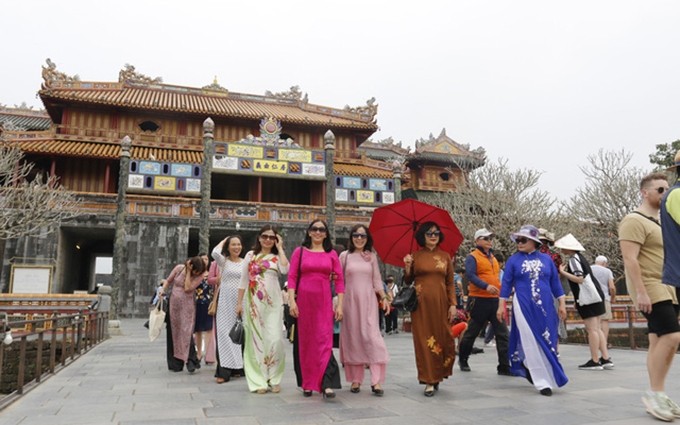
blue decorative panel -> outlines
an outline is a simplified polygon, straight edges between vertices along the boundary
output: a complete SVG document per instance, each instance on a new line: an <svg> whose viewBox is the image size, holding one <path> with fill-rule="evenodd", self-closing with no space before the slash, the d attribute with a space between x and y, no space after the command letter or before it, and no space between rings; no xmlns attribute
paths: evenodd
<svg viewBox="0 0 680 425"><path fill-rule="evenodd" d="M384 191L388 190L388 187L387 180L383 179L370 179L369 182L369 188L370 190L379 191Z"/></svg>
<svg viewBox="0 0 680 425"><path fill-rule="evenodd" d="M180 164L176 163L171 165L171 175L181 177L191 177L192 175L192 165L188 164Z"/></svg>
<svg viewBox="0 0 680 425"><path fill-rule="evenodd" d="M345 188L356 189L360 189L361 187L361 178L353 177L343 177L343 187Z"/></svg>
<svg viewBox="0 0 680 425"><path fill-rule="evenodd" d="M156 162L142 161L139 164L139 168L138 172L144 174L152 174L157 175L161 174L161 164Z"/></svg>

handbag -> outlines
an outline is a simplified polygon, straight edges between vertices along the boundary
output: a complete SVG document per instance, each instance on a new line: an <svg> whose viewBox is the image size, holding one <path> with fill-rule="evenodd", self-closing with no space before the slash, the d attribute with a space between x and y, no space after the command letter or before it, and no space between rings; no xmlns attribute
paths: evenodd
<svg viewBox="0 0 680 425"><path fill-rule="evenodd" d="M597 291L594 283L592 279L590 274L584 275L584 280L579 286L578 304L581 306L589 305L597 303L602 302L602 299Z"/></svg>
<svg viewBox="0 0 680 425"><path fill-rule="evenodd" d="M245 338L244 328L241 317L237 317L236 321L231 329L229 333L230 338L234 344L243 345Z"/></svg>
<svg viewBox="0 0 680 425"><path fill-rule="evenodd" d="M215 316L217 311L217 306L219 291L219 286L218 286L209 305L208 310L208 315L213 316Z"/></svg>
<svg viewBox="0 0 680 425"><path fill-rule="evenodd" d="M403 286L392 302L392 305L397 308L402 309L406 311L412 312L416 310L418 306L418 299L415 287L412 285L407 286Z"/></svg>
<svg viewBox="0 0 680 425"><path fill-rule="evenodd" d="M151 342L155 341L161 333L162 327L165 320L166 313L164 310L163 305L166 301L161 297L157 303L155 308L151 311L149 317L148 325L149 333L148 331L149 339Z"/></svg>

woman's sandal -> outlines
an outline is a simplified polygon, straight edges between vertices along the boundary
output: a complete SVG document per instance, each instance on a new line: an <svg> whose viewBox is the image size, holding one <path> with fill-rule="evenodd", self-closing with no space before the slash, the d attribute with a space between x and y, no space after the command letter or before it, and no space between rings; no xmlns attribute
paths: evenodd
<svg viewBox="0 0 680 425"><path fill-rule="evenodd" d="M271 388L271 392L274 393L280 393L281 389L280 385L273 385Z"/></svg>
<svg viewBox="0 0 680 425"><path fill-rule="evenodd" d="M304 397L311 397L312 395L312 391L310 390L303 390L303 393Z"/></svg>
<svg viewBox="0 0 680 425"><path fill-rule="evenodd" d="M332 389L328 388L327 388L323 390L322 394L324 399L330 399L335 398L336 394L335 393Z"/></svg>
<svg viewBox="0 0 680 425"><path fill-rule="evenodd" d="M433 397L435 393L435 390L433 385L426 385L425 389L424 394L426 397Z"/></svg>
<svg viewBox="0 0 680 425"><path fill-rule="evenodd" d="M265 394L267 393L267 389L265 388L260 388L256 390L256 393L259 394Z"/></svg>
<svg viewBox="0 0 680 425"><path fill-rule="evenodd" d="M355 386L354 382L350 388L350 392L353 393L359 393L360 391L360 384L358 384Z"/></svg>
<svg viewBox="0 0 680 425"><path fill-rule="evenodd" d="M216 378L216 382L217 384L221 384L225 382L227 381L223 378L219 377Z"/></svg>
<svg viewBox="0 0 680 425"><path fill-rule="evenodd" d="M374 395L380 397L382 397L384 394L384 390L381 388L376 388L376 386L371 386L371 389Z"/></svg>

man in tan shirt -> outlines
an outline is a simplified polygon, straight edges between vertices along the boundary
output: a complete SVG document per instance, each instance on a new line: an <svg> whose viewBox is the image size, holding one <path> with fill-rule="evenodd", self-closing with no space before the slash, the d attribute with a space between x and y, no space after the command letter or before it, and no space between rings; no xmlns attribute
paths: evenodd
<svg viewBox="0 0 680 425"><path fill-rule="evenodd" d="M665 174L655 173L644 177L640 184L642 202L637 209L623 218L619 226L619 240L623 258L628 291L636 306L648 320L649 342L647 365L650 384L650 389L642 398L648 413L660 420L671 421L675 418L680 418L680 407L665 394L665 380L680 342L680 325L678 321L678 303L675 288L662 283L663 251L663 242L659 214L661 199L669 187Z"/></svg>

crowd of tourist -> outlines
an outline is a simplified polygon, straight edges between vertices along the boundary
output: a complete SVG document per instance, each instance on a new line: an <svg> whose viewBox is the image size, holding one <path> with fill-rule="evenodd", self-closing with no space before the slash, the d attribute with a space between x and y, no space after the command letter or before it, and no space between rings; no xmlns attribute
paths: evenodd
<svg viewBox="0 0 680 425"><path fill-rule="evenodd" d="M326 222L316 219L307 226L302 244L287 255L282 235L271 225L264 226L257 234L254 246L245 255L240 235L229 236L213 248L211 266L206 255L193 257L173 269L158 292L170 296L167 332L167 359L169 371L194 370L214 362L216 383L221 384L243 375L251 393L279 393L285 371L286 337L291 342L296 383L306 398L318 393L330 400L341 387L341 368L351 393L360 393L368 369L371 394L382 397L390 358L383 336L398 332L398 311L392 304L400 291L393 275L383 280L370 228L361 224L351 228L347 250L335 251ZM569 381L559 358L559 340L566 338L566 294L572 292L577 313L585 323L590 357L577 368L584 370L614 369L614 363L608 351L608 322L612 317L611 303L616 297L613 274L607 267L607 258L599 254L591 266L584 255L585 247L570 233L556 240L553 233L528 224L509 235L517 250L504 262L493 253L494 233L484 227L473 234L474 248L465 259L465 268L455 270L452 256L439 246L446 238L438 222L420 223L413 237L420 248L404 256L404 285L413 285L419 304L410 314L417 378L428 398L436 394L442 382L452 375L457 351L460 371L471 372L470 359L477 336L486 335L485 347L495 347L498 356L497 375L525 377L541 395L548 396ZM680 190L670 189L665 174L646 175L639 186L643 201L638 209L621 220L619 238L630 296L649 323L649 391L642 397L648 413L664 422L680 417L680 408L664 392L664 383L680 340L677 287L680 283ZM229 333L239 322L246 332L242 343L233 341ZM339 363L333 350L339 322Z"/></svg>

